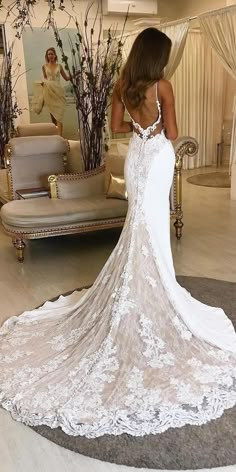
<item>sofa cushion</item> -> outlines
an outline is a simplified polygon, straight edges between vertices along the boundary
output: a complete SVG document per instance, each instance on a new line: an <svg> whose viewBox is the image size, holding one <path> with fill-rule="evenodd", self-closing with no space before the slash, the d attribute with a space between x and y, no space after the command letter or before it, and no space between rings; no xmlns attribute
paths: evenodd
<svg viewBox="0 0 236 472"><path fill-rule="evenodd" d="M86 177L85 174L71 175L73 176L68 175L60 176L57 180L57 194L58 198L63 199L85 198L92 197L96 195L104 195L104 178L105 172L100 172L96 174Z"/></svg>
<svg viewBox="0 0 236 472"><path fill-rule="evenodd" d="M130 137L126 138L118 138L110 139L109 144L109 149L108 153L111 154L117 154L121 156L126 157L128 149L128 146L130 141Z"/></svg>
<svg viewBox="0 0 236 472"><path fill-rule="evenodd" d="M106 156L105 171L105 192L107 193L109 187L111 176L111 174L120 176L124 175L124 171L125 157L123 156L115 155L111 155L111 154Z"/></svg>
<svg viewBox="0 0 236 472"><path fill-rule="evenodd" d="M118 142L120 143L117 143L117 151L119 156L124 158L125 159L128 153L129 144L122 143Z"/></svg>
<svg viewBox="0 0 236 472"><path fill-rule="evenodd" d="M83 222L104 219L125 217L127 210L127 201L115 199L106 199L106 195L102 196L96 196L88 198L58 200L60 199L50 199L46 197L26 200L16 200L5 204L1 210L1 216L3 223L7 225L24 229L31 227L37 228L48 227L54 227Z"/></svg>
<svg viewBox="0 0 236 472"><path fill-rule="evenodd" d="M28 123L30 124L22 125L18 125L16 130L17 132L17 137L36 136L55 135L59 134L56 126L52 123Z"/></svg>
<svg viewBox="0 0 236 472"><path fill-rule="evenodd" d="M61 137L56 135L54 136L39 136L12 138L9 142L9 147L11 151L9 168L11 188L12 198L16 199L15 191L21 189L43 187L48 187L48 175L59 173L64 173L64 156L68 148L68 142Z"/></svg>
<svg viewBox="0 0 236 472"><path fill-rule="evenodd" d="M67 154L67 172L83 172L84 168L84 166L81 154L80 145L80 141L78 140L68 140L68 146L69 148Z"/></svg>
<svg viewBox="0 0 236 472"><path fill-rule="evenodd" d="M32 160L40 159L38 157L42 155L61 154L66 154L68 151L68 142L60 136L56 135L50 136L31 136L16 138L11 138L8 145L10 147L12 156L30 156Z"/></svg>
<svg viewBox="0 0 236 472"><path fill-rule="evenodd" d="M128 198L124 176L115 176L112 174L111 173L110 184L107 193L107 198L114 198L123 199L127 200Z"/></svg>

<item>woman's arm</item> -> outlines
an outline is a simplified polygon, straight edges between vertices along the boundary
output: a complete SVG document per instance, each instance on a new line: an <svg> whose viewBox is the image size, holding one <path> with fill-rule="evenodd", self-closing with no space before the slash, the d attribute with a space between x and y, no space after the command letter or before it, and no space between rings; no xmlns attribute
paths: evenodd
<svg viewBox="0 0 236 472"><path fill-rule="evenodd" d="M69 81L71 79L70 75L67 75L64 70L61 64L60 67L60 73L63 78L65 81Z"/></svg>
<svg viewBox="0 0 236 472"><path fill-rule="evenodd" d="M42 67L43 76L46 81L47 79L47 77L44 65Z"/></svg>
<svg viewBox="0 0 236 472"><path fill-rule="evenodd" d="M159 89L161 98L162 106L163 123L165 131L166 137L171 140L177 139L178 134L178 130L176 121L175 104L174 96L172 86L170 82L166 80L161 80L159 84Z"/></svg>
<svg viewBox="0 0 236 472"><path fill-rule="evenodd" d="M132 123L127 121L124 121L124 114L125 108L123 103L121 99L119 82L117 82L114 88L112 99L111 125L111 129L113 133L128 133L132 132Z"/></svg>

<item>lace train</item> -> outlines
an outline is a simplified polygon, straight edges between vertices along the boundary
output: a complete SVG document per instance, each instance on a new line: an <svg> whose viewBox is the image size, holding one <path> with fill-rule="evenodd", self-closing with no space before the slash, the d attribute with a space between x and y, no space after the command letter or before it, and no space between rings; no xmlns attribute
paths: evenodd
<svg viewBox="0 0 236 472"><path fill-rule="evenodd" d="M171 144L162 133L144 141L135 133L131 140L125 167L129 204L127 219L117 245L92 287L83 293L75 292L67 297L61 297L55 302L47 302L43 307L9 319L0 330L1 347L0 360L0 404L11 412L13 417L30 425L44 424L54 428L60 426L67 434L95 437L105 434L117 434L126 433L136 436L160 433L171 427L180 427L186 424L201 425L222 415L224 410L236 405L236 337L232 324L221 309L207 306L192 298L190 294L176 283L171 251L169 229L169 192L172 181L175 158Z"/></svg>

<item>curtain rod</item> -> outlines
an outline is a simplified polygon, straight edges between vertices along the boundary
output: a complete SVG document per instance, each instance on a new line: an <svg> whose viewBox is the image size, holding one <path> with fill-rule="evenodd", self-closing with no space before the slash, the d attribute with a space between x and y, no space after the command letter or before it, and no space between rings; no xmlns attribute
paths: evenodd
<svg viewBox="0 0 236 472"><path fill-rule="evenodd" d="M202 16L214 14L232 9L236 9L236 4L234 4L225 7L207 11L191 17L186 17L171 21L165 22L159 24L160 27L163 26L176 23L178 22L191 21L195 20Z"/></svg>
<svg viewBox="0 0 236 472"><path fill-rule="evenodd" d="M229 6L228 6L214 10L212 10L190 17L181 18L174 20L161 23L158 23L158 27L168 26L173 24L178 23L196 20L197 19L202 16L207 15L213 14L222 11L226 11L232 8L236 8L236 4L234 4ZM142 30L140 27L139 29L131 31L124 33L122 37L125 38L133 35L140 32ZM121 36L122 35L118 35L117 38L120 38ZM152 22L155 23L155 22L156 21Z"/></svg>
<svg viewBox="0 0 236 472"><path fill-rule="evenodd" d="M214 10L210 10L206 12L204 12L200 14L190 17L186 17L181 19L182 21L186 20L192 21L197 19L201 16L208 15L216 13L223 11L226 11L232 8L236 8L236 4L234 4L221 8L219 8Z"/></svg>

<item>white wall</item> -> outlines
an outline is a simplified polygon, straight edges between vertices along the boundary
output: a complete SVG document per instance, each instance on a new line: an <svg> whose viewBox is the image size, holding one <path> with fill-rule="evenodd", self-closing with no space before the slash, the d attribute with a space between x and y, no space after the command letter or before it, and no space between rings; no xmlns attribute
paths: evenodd
<svg viewBox="0 0 236 472"><path fill-rule="evenodd" d="M227 5L227 1L225 0L185 0L179 1L181 0L177 0L179 3L179 17L195 16L205 12L225 7ZM231 2L234 3L236 2Z"/></svg>
<svg viewBox="0 0 236 472"><path fill-rule="evenodd" d="M185 0L158 0L158 14L162 19L167 20L175 19L179 17L179 13L181 6Z"/></svg>

